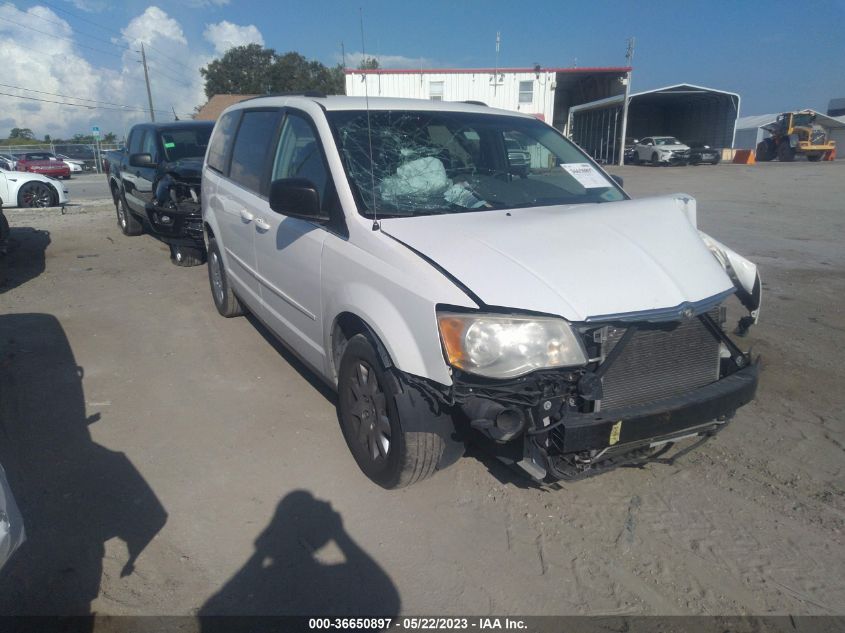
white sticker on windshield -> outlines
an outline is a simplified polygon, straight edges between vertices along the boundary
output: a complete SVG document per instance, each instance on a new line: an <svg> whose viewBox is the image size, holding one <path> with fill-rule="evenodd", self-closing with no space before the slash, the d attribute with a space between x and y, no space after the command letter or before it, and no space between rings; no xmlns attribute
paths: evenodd
<svg viewBox="0 0 845 633"><path fill-rule="evenodd" d="M561 164L561 167L579 182L585 189L596 188L603 188L611 186L607 179L589 163L576 163L572 164Z"/></svg>

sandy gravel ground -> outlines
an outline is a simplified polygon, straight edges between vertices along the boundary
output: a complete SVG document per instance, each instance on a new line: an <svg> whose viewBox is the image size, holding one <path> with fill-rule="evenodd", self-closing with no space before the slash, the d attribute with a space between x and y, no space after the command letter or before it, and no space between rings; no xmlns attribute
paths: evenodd
<svg viewBox="0 0 845 633"><path fill-rule="evenodd" d="M618 169L633 196L683 191L698 197L700 227L760 263L765 284L761 323L744 342L764 357L760 394L719 437L675 465L620 470L557 489L539 489L482 455L472 453L450 469L408 490L388 493L371 484L356 468L337 427L333 396L250 319L220 319L210 301L205 266L184 270L170 264L166 248L149 236L127 238L119 234L111 207L84 201L70 213L7 211L14 230L0 297L0 455L28 521L29 540L0 578L0 613L154 614L335 612L395 614L842 614L845 610L844 486L845 308L845 160L835 163L669 168L629 167Z"/></svg>

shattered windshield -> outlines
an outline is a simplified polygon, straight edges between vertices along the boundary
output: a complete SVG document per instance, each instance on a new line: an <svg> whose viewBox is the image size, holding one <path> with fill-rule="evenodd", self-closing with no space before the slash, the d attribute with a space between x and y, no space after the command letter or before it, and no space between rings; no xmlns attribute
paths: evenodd
<svg viewBox="0 0 845 633"><path fill-rule="evenodd" d="M373 209L380 216L405 216L622 200L624 196L620 189L592 164L582 152L553 129L537 120L519 117L470 113L431 111L369 111L369 121L367 111L337 111L327 113L336 134L348 177L363 215L373 217Z"/></svg>
<svg viewBox="0 0 845 633"><path fill-rule="evenodd" d="M185 158L202 158L205 154L213 126L204 126L200 128L183 128L171 130L163 130L161 134L166 160L172 162Z"/></svg>

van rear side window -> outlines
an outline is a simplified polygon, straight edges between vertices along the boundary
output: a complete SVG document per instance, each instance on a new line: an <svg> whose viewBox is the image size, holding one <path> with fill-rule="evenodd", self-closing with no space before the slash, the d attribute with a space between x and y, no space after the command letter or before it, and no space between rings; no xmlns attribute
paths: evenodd
<svg viewBox="0 0 845 633"><path fill-rule="evenodd" d="M208 155L207 163L209 167L225 175L228 171L228 160L235 132L240 116L241 111L234 111L223 115L219 121L210 144Z"/></svg>
<svg viewBox="0 0 845 633"><path fill-rule="evenodd" d="M232 154L231 164L229 176L233 181L256 193L263 193L262 186L273 151L276 132L281 115L279 110L244 111L242 122L239 127Z"/></svg>

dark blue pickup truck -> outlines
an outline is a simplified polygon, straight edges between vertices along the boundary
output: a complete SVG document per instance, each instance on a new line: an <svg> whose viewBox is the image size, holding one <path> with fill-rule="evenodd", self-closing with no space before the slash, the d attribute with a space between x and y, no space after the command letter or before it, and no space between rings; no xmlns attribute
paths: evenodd
<svg viewBox="0 0 845 633"><path fill-rule="evenodd" d="M210 121L185 121L177 122L137 124L131 129L126 148L105 153L104 164L121 231L128 236L140 235L146 230L169 244L173 263L182 266L200 265L205 260L200 199L202 164L214 123Z"/></svg>

